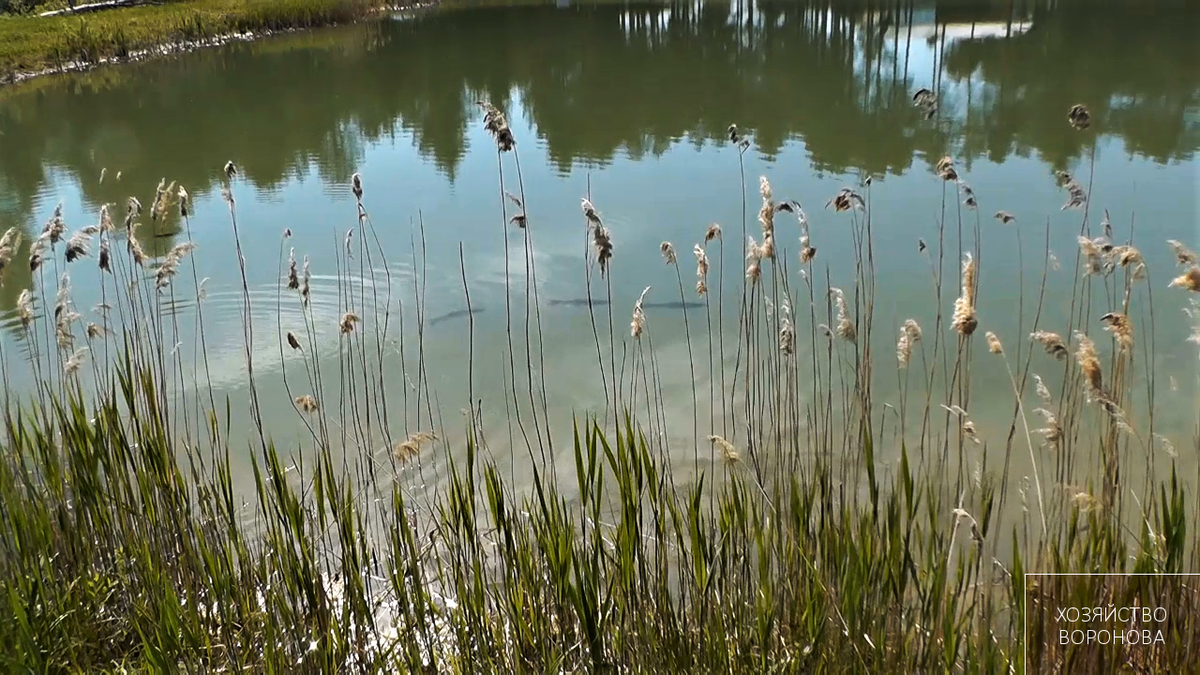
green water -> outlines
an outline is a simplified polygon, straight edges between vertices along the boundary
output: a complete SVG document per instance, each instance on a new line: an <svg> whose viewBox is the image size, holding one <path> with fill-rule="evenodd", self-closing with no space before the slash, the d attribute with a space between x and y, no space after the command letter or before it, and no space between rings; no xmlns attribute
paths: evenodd
<svg viewBox="0 0 1200 675"><path fill-rule="evenodd" d="M1041 326L1065 333L1082 210L1061 210L1067 194L1055 185L1055 170L1072 171L1090 191L1087 221L1094 237L1107 210L1117 242L1133 239L1145 256L1154 303L1153 362L1135 374L1141 392L1154 391L1155 426L1194 471L1196 410L1200 407L1196 345L1188 343L1187 293L1166 286L1176 269L1166 239L1199 246L1196 151L1200 146L1200 16L1194 4L930 3L867 9L841 3L685 3L443 8L376 24L316 31L0 88L0 230L15 226L35 236L60 201L71 230L96 222L101 203L114 203L119 217L130 194L150 204L160 177L187 187L196 203L191 228L197 276L207 279L202 303L209 374L217 396L230 398L239 435L249 435L241 282L220 181L227 159L241 170L234 187L253 321L255 375L268 431L283 444L304 448L306 434L284 388L285 362L293 396L308 392L301 354L281 350L277 336L289 330L306 335L299 303L290 295L277 307L281 251L311 258L314 343L305 347L334 372L341 342L336 323L347 307L338 292L337 254L356 219L350 176L362 172L367 208L387 256L364 274L350 261L355 288L394 286L385 370L393 435L433 427L453 442L460 439L471 392L502 465L513 457L506 333L525 334L524 242L515 228L503 239L496 153L474 101L487 99L507 112L515 135L534 248L543 339L536 358L561 454L572 414L603 413L605 400L586 297L585 234L578 201L590 191L616 242L610 285L618 367L632 368L629 311L644 286L657 304L680 301L675 271L663 264L658 244L669 239L679 252L686 301L695 303L692 248L713 221L726 229L724 295L710 278L711 301L724 300L728 368L734 361L743 226L738 154L725 135L733 122L752 140L745 158L748 232L757 236L757 176L768 175L778 199L797 199L809 213L820 275L845 288L853 286L853 248L846 217L821 208L839 189L870 176L878 289L875 338L880 403L897 403L893 342L902 321L913 317L930 331L938 310L951 311L961 241L969 249L977 213L963 210L932 169L947 154L977 193L981 234L979 331L995 331L1017 359L1034 316L1047 239L1058 264L1048 270ZM690 374L683 311L656 304L647 309L671 443L682 471L692 464L692 390L702 390L701 433L708 433L709 368ZM21 288L43 288L52 303L56 267L50 263L33 279L19 254L0 287L3 357L10 396L31 391L34 375L14 305ZM1012 416L1012 390L1002 362L975 358L971 412L988 453L1001 453ZM162 297L174 310L166 330L196 369L196 289L188 269ZM90 322L100 297L93 257L70 267L75 302ZM936 244L944 194L949 194L942 300L934 301L930 252L918 254L918 239ZM187 237L174 213L143 230L147 250L157 256ZM777 237L797 286L798 226L780 215ZM707 360L703 305L687 309L697 361ZM1098 317L1111 309L1097 289L1085 329L1110 351ZM936 90L941 108L929 121L910 102L921 86ZM1065 113L1076 102L1091 108L1092 129L1072 131ZM400 399L426 377L436 405ZM504 241L511 257L512 321L506 320ZM1050 382L1062 367L1040 354L1032 367ZM504 156L505 189L518 189L515 157ZM607 364L608 309L595 314ZM1138 308L1138 341L1150 339L1149 314ZM526 392L523 347L518 346L517 395ZM1001 208L1018 216L1016 225L1002 226L990 215ZM798 332L809 334L807 311L797 311ZM415 328L418 303L427 322L422 335ZM464 277L475 313L465 317ZM331 402L338 394L336 376L325 386ZM424 351L424 375L413 365Z"/></svg>

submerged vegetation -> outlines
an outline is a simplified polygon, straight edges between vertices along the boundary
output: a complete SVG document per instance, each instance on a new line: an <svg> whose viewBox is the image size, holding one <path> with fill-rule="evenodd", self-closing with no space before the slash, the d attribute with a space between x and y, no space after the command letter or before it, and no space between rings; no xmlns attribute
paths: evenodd
<svg viewBox="0 0 1200 675"><path fill-rule="evenodd" d="M95 64L103 61L127 59L145 51L168 51L243 34L253 34L347 23L374 15L380 8L411 3L368 0L176 0L84 14L67 14L49 17L6 15L0 12L0 81L14 80L20 75Z"/></svg>
<svg viewBox="0 0 1200 675"><path fill-rule="evenodd" d="M1124 598L1166 607L1172 619L1162 644L1061 647L1051 634L1048 599L1086 608L1107 603L1086 579L1024 576L1026 572L1179 572L1200 569L1196 538L1187 531L1200 513L1154 420L1154 295L1197 291L1195 256L1185 243L1171 241L1179 270L1148 270L1128 232L1089 217L1091 179L1062 181L1081 227L1070 288L1049 288L1050 249L1012 335L987 322L986 260L1007 252L979 250L982 227L1026 228L1006 211L985 219L959 167L947 156L930 180L941 198L938 238L912 248L928 261L936 321L877 326L875 214L870 179L836 193L819 215L776 195L768 176L758 180L757 233L745 162L750 140L730 126L742 223L696 227L696 284L685 283L673 242L660 245L676 287L644 290L629 314L613 308L612 279L622 274L621 233L603 219L603 195L581 194L580 232L598 382L608 400L604 410L564 426L549 418L534 237L541 223L527 205L516 139L501 111L483 102L485 126L496 142L500 212L494 225L505 252L506 336L499 365L476 354L467 271L460 268L471 341L466 363L471 405L464 411L465 447L453 446L425 365L424 222L412 249L413 286L393 282L370 213L370 181L354 174L356 209L338 255L338 317L319 316L310 308L310 264L280 241L275 307L297 306L303 325L276 327L288 398L309 438L294 458L274 446L256 386L254 345L273 342L251 329L245 267L237 208L238 170L226 164L223 191L242 281L246 378L253 429L248 486L234 468L247 449L230 425L232 401L214 397L203 334L203 293L189 241L152 260L139 243L139 223L174 209L191 234L189 193L163 181L146 208L131 196L122 221L104 208L97 224L72 233L57 211L32 243L11 229L0 244L0 263L34 268L34 288L21 294L18 317L39 386L25 400L7 392L0 480L0 589L13 619L0 627L0 658L10 670L363 671L542 672L1011 671L1051 668L1085 671L1113 662L1156 671L1186 665L1200 626L1191 592L1149 577ZM677 295L686 326L691 430L669 432L649 294ZM982 439L971 418L971 391L986 384L1014 392L1008 438ZM488 428L476 406L475 374L485 366L503 371L507 428ZM105 301L87 326L73 302L69 274L94 262ZM200 322L194 363L186 363L167 303L193 297ZM531 480L520 486L495 461L502 451L529 457ZM854 258L816 257L823 238L850 237ZM320 359L314 345L330 334L337 343L336 369ZM886 404L875 391L880 377L897 378L900 398ZM413 487L430 481L445 486L432 502L415 498ZM1070 312L1054 317L1046 293L1067 294ZM989 360L1005 367L1001 383L978 381ZM409 385L390 389L384 372L401 368ZM1029 477L1019 474L1013 452L1030 458ZM680 437L690 455L686 476L678 462ZM20 356L4 353L5 378ZM384 346L398 335L399 362ZM1022 503L1004 504L1015 484Z"/></svg>

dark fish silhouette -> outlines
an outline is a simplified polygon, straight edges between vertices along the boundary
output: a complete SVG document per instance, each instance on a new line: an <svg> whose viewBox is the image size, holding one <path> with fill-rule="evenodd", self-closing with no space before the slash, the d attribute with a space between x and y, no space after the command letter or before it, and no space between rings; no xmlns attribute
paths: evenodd
<svg viewBox="0 0 1200 675"><path fill-rule="evenodd" d="M435 317L428 322L429 327L435 326L441 323L455 319L468 316L470 314L479 314L485 310L480 307L477 307L469 309L461 309L448 312Z"/></svg>

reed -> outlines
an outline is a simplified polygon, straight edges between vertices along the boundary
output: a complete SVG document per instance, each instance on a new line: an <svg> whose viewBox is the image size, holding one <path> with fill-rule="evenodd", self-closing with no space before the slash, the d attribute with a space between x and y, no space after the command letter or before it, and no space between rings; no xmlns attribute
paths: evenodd
<svg viewBox="0 0 1200 675"><path fill-rule="evenodd" d="M353 175L349 238L338 232L334 291L313 286L309 257L279 241L274 329L299 447L278 449L258 401L250 302L237 213L238 167L225 165L225 195L243 290L243 335L253 439L234 440L232 399L217 400L200 320L191 369L184 368L179 329L167 308L177 293L204 307L201 279L190 239L155 260L140 246L138 223L178 207L190 234L191 198L164 180L147 210L130 197L123 224L100 212L100 224L69 236L59 209L28 249L35 287L21 290L16 308L38 385L26 396L7 397L0 474L0 596L14 619L0 627L0 660L11 671L188 670L410 672L540 672L995 671L1035 667L1128 657L1157 670L1187 667L1200 622L1187 597L1158 582L1146 589L1176 617L1167 644L1121 652L1107 644L1067 653L1045 638L1046 618L1027 613L1026 571L1168 572L1198 569L1200 549L1186 535L1200 508L1170 457L1169 478L1155 471L1154 448L1184 447L1153 426L1154 381L1132 370L1154 359L1153 290L1189 291L1190 274L1155 288L1138 249L1080 233L1080 273L1070 277L1072 345L1042 326L1045 294L1067 295L1053 285L1048 247L1032 325L1010 336L986 322L992 290L979 281L979 232L945 227L945 192L977 212L976 196L950 160L939 163L928 185L944 199L939 236L914 254L929 257L936 318L925 331L914 317L885 330L895 343L898 408L875 389L876 372L872 187L841 190L818 218L850 223L828 231L760 179L759 242L748 234L734 332L724 336L721 274L710 303L711 265L725 266L721 229L713 225L695 245L697 295L704 298L707 356L693 351L690 319L683 315L691 378L693 453L672 452L662 373L653 340L665 341L647 286L631 309L629 337L612 326L613 235L588 195L582 200L585 280L605 284L609 337L589 305L605 408L571 419L566 442L552 441L534 255L536 223L518 174L519 196L504 191L505 157L516 167L516 139L499 109L484 105L483 120L498 146L502 236L522 236L526 263L525 309L510 300L508 337L499 359L471 337L464 368L470 393L462 424L447 423L427 355L426 236L423 217L413 228L411 280L392 280L368 207L368 177ZM970 393L991 366L1003 365L1031 463L1010 477L1011 432L1000 470L988 458L998 435L970 405ZM91 323L74 304L71 282L94 253L106 309ZM496 368L504 381L505 415L487 419L473 389L477 368ZM1043 577L1030 597L1096 604L1087 582ZM945 324L940 257L956 245L961 251L960 290ZM1112 347L1093 342L1081 320L1091 302L1104 302ZM850 239L854 260L815 259L812 234ZM673 244L658 249L675 275L681 303L688 297ZM747 136L732 126L744 196ZM318 315L312 297L336 292L337 314ZM5 265L16 257L21 232L0 239ZM1169 243L1181 267L1194 271L1195 257L1179 242ZM470 317L472 291L460 249L461 286ZM986 351L972 352L970 338L982 323ZM523 453L522 480L502 469ZM724 339L737 340L737 359L726 362ZM674 476L692 453L686 482ZM709 379L707 411L697 389ZM524 335L510 327L523 311Z"/></svg>

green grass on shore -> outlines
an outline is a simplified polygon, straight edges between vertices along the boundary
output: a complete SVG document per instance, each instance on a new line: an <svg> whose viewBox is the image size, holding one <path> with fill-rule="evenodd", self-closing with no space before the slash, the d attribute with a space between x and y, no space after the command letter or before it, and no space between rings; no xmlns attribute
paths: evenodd
<svg viewBox="0 0 1200 675"><path fill-rule="evenodd" d="M10 81L20 74L59 68L78 62L90 63L109 58L124 58L131 54L163 45L185 44L236 33L308 28L348 22L368 16L385 3L374 0L180 0L169 2L76 15L48 17L0 15L0 80Z"/></svg>

